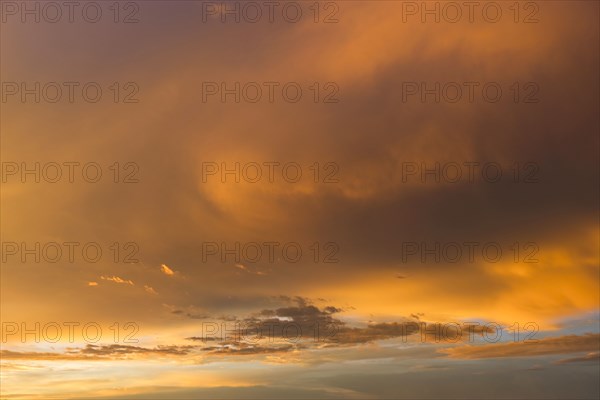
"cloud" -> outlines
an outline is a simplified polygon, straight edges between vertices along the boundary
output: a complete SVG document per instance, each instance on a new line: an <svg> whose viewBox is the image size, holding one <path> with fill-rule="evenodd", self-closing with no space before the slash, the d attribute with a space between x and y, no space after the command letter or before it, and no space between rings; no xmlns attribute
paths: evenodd
<svg viewBox="0 0 600 400"><path fill-rule="evenodd" d="M170 267L165 264L161 264L160 268L163 273L168 276L173 276L175 273Z"/></svg>
<svg viewBox="0 0 600 400"><path fill-rule="evenodd" d="M583 356L565 359L560 360L555 363L558 364L569 364L574 363L589 362L593 362L598 363L600 360L600 352L593 352L587 354Z"/></svg>
<svg viewBox="0 0 600 400"><path fill-rule="evenodd" d="M96 358L83 355L73 354L60 353L42 352L20 352L8 350L2 350L0 353L0 357L4 360L47 360L51 361L58 360L92 360Z"/></svg>
<svg viewBox="0 0 600 400"><path fill-rule="evenodd" d="M37 242L45 237L140 243L139 264L113 263L131 255L129 248L104 253L101 261L81 268L60 263L44 268L2 266L2 318L17 321L71 320L126 321L134 315L147 338L193 337L200 322L212 315L238 315L242 322L293 323L302 328L301 344L309 347L306 358L355 352L370 360L372 347L397 347L394 338L417 340L422 333L420 322L474 317L489 321L537 321L544 330L560 317L598 308L598 56L596 38L598 34L598 2L538 2L543 24L516 24L506 8L501 24L399 23L404 2L340 2L340 24L315 24L307 13L304 24L199 24L199 2L182 2L172 10L162 2L144 2L143 24L111 24L105 33L100 24L2 24L2 76L10 80L103 80L139 83L140 104L114 105L107 89L99 104L2 104L3 159L18 161L96 161L104 167L103 183L112 180L106 167L130 159L140 166L141 185L60 185L10 183L2 188L2 230L20 242ZM302 243L302 262L273 264L266 276L256 276L215 258L203 263L202 241L222 243L270 241ZM502 241L506 263L401 263L400 244L406 241L472 242ZM260 102L255 104L214 101L200 105L203 82L299 81L304 88L304 100L296 104ZM459 183L402 182L402 163L468 162L501 162L504 173L502 183ZM500 103L438 102L402 101L404 81L439 83L458 81L500 82L505 93ZM300 162L304 175L297 185L282 181L232 184L215 179L202 183L202 162ZM355 306L351 316L307 302L282 306L265 299L281 293L327 299L337 309ZM307 84L333 82L340 87L338 104L315 104ZM514 264L511 244L539 241L539 264ZM514 183L514 163L538 163L540 183ZM514 103L513 94L530 94L511 86L516 83L538 83L540 104ZM338 184L314 184L313 171L330 172L322 168L330 160L339 165ZM329 254L323 243L338 242L340 264L317 263ZM230 353L267 351L273 346L222 349ZM387 367L395 384L403 377L401 364ZM318 342L312 336L315 321L325 327ZM438 386L405 375L420 389ZM348 374L347 363L333 366L338 374ZM84 284L93 278L104 287L91 289ZM460 388L470 373L451 379ZM143 291L144 284L161 292L155 297ZM253 265L242 258L238 263L251 270ZM106 283L99 275L122 279ZM316 356L311 348L329 346ZM172 310L161 307L162 302L175 305ZM496 350L519 353L509 346ZM320 169L306 169L318 161Z"/></svg>
<svg viewBox="0 0 600 400"><path fill-rule="evenodd" d="M158 294L154 288L150 286L146 285L144 285L144 288L147 293L151 294L156 295Z"/></svg>
<svg viewBox="0 0 600 400"><path fill-rule="evenodd" d="M597 193L588 189L597 179L597 51L584 37L597 30L596 5L571 7L564 13L549 5L544 11L545 24L534 24L524 33L520 24L398 24L402 5L385 2L344 6L344 22L328 26L305 24L273 27L280 35L261 36L271 27L211 24L204 27L243 36L256 45L242 70L238 61L242 44L216 34L225 41L194 41L199 51L190 53L186 41L167 41L123 59L123 69L93 70L110 56L127 54L125 43L113 40L113 47L98 55L81 45L75 53L88 55L91 76L132 75L142 88L143 100L134 114L121 108L117 117L106 120L108 109L99 103L81 120L76 103L69 115L57 114L52 105L39 107L41 118L33 120L16 104L9 104L4 129L34 134L15 136L8 145L13 159L44 160L50 143L57 161L79 153L82 159L94 159L99 154L135 159L142 167L145 183L126 193L137 212L114 206L122 191L118 185L96 193L95 186L83 187L68 198L45 185L25 185L7 199L6 209L16 210L3 220L3 227L12 234L36 241L34 233L51 231L60 237L94 236L90 227L103 226L105 238L136 238L145 262L159 274L190 276L190 285L176 281L171 288L141 279L141 264L128 266L127 278L153 286L172 304L182 304L189 299L234 313L238 311L225 297L301 293L313 297L330 297L339 305L351 300L363 315L396 313L407 303L415 310L462 316L476 315L489 320L540 320L540 324L597 305L597 240L579 251L587 239L586 230L597 218ZM570 250L556 262L541 257L540 266L499 266L493 274L488 265L441 264L400 266L399 243L428 237L443 242L540 240L541 256L560 246ZM302 242L306 262L274 268L267 276L241 275L230 280L231 269L201 263L200 241L320 241L324 239L340 243L340 265L312 263L311 250ZM341 101L338 105L290 104L196 104L204 80L227 81L338 81ZM539 82L542 104L515 104L507 86L500 104L402 102L402 82L407 81L457 81ZM402 184L402 162L493 161L503 162L506 184ZM297 161L304 167L301 183L223 184L217 179L201 182L202 161L232 162ZM84 307L51 294L66 284L50 276L51 284L25 271L6 271L6 282L21 282L2 289L19 304L44 303L59 315ZM130 302L125 306L116 287L105 288L114 294L97 313L111 315L118 309L151 320L159 319L147 302ZM512 184L513 162L538 161L543 182L536 184ZM339 184L315 185L307 166L334 160L340 167ZM88 307L98 303L93 290L74 284L64 298L77 298ZM8 46L4 58L15 60L6 75L17 77L32 69ZM46 65L47 76L61 76L63 67L82 61L65 49L65 64ZM63 127L51 143L38 132L44 132L44 115ZM197 31L197 24L175 20L178 26L170 35L191 38ZM87 217L85 225L61 223L65 207ZM34 218L29 212L44 197L45 218ZM158 164L151 149L159 149L170 165ZM42 55L46 46L32 40L27 46ZM107 226L105 215L128 223ZM156 10L146 10L151 21L164 15ZM155 187L179 187L156 195ZM6 312L21 316L20 307L8 307ZM27 308L33 319L46 312ZM98 141L98 127L103 126L105 141ZM138 62L154 67L140 72ZM410 279L394 279L396 270ZM114 154L115 139L124 144ZM158 267L167 261L178 269ZM52 33L45 40L61 43ZM143 134L143 146L133 140ZM177 136L165 135L165 126ZM524 269L523 276L509 272ZM257 277L251 285L245 279Z"/></svg>
<svg viewBox="0 0 600 400"><path fill-rule="evenodd" d="M233 324L225 325L214 322L209 334L202 337L194 336L185 339L195 341L220 341L219 346L265 340L284 342L309 347L321 347L354 346L384 340L399 338L406 340L410 337L419 334L422 343L437 343L441 341L456 342L470 340L475 335L482 335L486 333L495 333L494 329L487 325L483 326L470 324L459 325L460 331L440 323L427 323L418 319L415 313L412 318L406 318L400 321L373 323L361 326L353 326L334 315L344 311L341 307L327 306L320 308L311 304L308 299L298 297L294 299L282 297L283 300L294 301L298 305L271 309L265 309L247 318L233 318ZM228 354L238 354L234 351L222 350ZM260 348L260 352L268 352L268 348ZM199 319L208 319L203 314Z"/></svg>
<svg viewBox="0 0 600 400"><path fill-rule="evenodd" d="M251 355L272 354L289 352L298 349L299 345L294 345L266 346L249 344L241 342L236 342L234 343L227 343L217 346L212 346L203 348L202 351L206 351L208 355L227 355L238 356Z"/></svg>
<svg viewBox="0 0 600 400"><path fill-rule="evenodd" d="M204 342L211 341L217 341L220 339L216 337L209 337L211 336L204 337L200 337L192 336L194 337L190 337L184 338L187 340Z"/></svg>
<svg viewBox="0 0 600 400"><path fill-rule="evenodd" d="M101 276L101 279L104 280L111 281L116 283L123 284L134 285L133 281L129 280L126 280L117 276L108 277L104 276Z"/></svg>
<svg viewBox="0 0 600 400"><path fill-rule="evenodd" d="M184 356L189 354L196 346L189 346L161 345L151 348L135 346L114 344L110 345L97 345L89 344L82 348L68 348L63 352L59 353L45 352L20 352L8 350L1 350L0 355L3 360L46 360L50 361L69 360L89 360L120 359L129 358L132 356L160 355L165 356Z"/></svg>
<svg viewBox="0 0 600 400"><path fill-rule="evenodd" d="M241 270L249 274L260 275L266 275L267 273L263 271L257 270L256 271L249 268L242 264L237 263L235 266L236 268Z"/></svg>
<svg viewBox="0 0 600 400"><path fill-rule="evenodd" d="M144 354L167 355L173 355L177 356L190 354L190 351L196 346L191 346L159 345L153 348L148 348L136 346L112 344L113 345L95 345L89 344L84 348L76 351L75 354L91 355L112 357L116 357L133 354Z"/></svg>
<svg viewBox="0 0 600 400"><path fill-rule="evenodd" d="M583 352L598 351L600 344L600 334L594 333L589 333L582 335L567 335L556 337L550 337L528 342L516 342L478 345L476 346L470 345L449 348L438 350L452 358L467 359L500 358L513 357L526 357L559 354Z"/></svg>
<svg viewBox="0 0 600 400"><path fill-rule="evenodd" d="M46 368L43 366L26 364L8 363L2 363L1 368L6 371L21 371L38 370Z"/></svg>

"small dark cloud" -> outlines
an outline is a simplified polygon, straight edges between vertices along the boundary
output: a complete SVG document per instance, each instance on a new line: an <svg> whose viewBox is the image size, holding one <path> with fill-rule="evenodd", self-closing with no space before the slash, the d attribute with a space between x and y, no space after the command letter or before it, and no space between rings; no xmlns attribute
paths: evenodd
<svg viewBox="0 0 600 400"><path fill-rule="evenodd" d="M253 355L262 354L285 353L296 349L299 347L291 344L279 346L270 346L252 345L244 343L239 343L235 343L225 344L224 345L208 347L201 349L211 355Z"/></svg>
<svg viewBox="0 0 600 400"><path fill-rule="evenodd" d="M189 337L185 338L186 340L195 341L207 342L208 341L215 341L219 340L219 338L213 337L202 337L192 336L194 337Z"/></svg>

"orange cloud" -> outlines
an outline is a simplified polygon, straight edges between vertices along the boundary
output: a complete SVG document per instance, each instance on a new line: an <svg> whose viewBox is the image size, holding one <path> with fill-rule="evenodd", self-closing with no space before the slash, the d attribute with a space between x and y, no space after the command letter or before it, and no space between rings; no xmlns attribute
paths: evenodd
<svg viewBox="0 0 600 400"><path fill-rule="evenodd" d="M175 273L172 269L165 264L161 264L160 268L163 273L168 276L173 276Z"/></svg>
<svg viewBox="0 0 600 400"><path fill-rule="evenodd" d="M557 337L551 337L529 342L516 342L492 344L480 345L475 346L471 345L448 348L439 351L448 355L452 358L469 359L495 358L516 357L526 357L559 354L583 352L598 351L600 344L600 334L594 333L589 333L582 335L568 335Z"/></svg>
<svg viewBox="0 0 600 400"><path fill-rule="evenodd" d="M134 285L133 281L123 279L117 276L108 277L104 276L101 276L101 279L104 280L111 281L116 283L123 284Z"/></svg>

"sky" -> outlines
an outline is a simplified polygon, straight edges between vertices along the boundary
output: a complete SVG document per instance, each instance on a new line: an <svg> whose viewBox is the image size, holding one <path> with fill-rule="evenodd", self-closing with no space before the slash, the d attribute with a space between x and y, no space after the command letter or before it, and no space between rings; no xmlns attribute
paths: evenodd
<svg viewBox="0 0 600 400"><path fill-rule="evenodd" d="M0 398L15 399L595 399L600 396L599 109L599 3L594 1L493 2L325 1L238 2L234 1L15 2L1 0L0 5L0 153L1 159Z"/></svg>

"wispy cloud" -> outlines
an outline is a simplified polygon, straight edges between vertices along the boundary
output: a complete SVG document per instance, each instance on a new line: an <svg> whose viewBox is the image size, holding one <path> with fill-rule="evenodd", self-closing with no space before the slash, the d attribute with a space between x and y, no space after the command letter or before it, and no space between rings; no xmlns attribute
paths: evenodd
<svg viewBox="0 0 600 400"><path fill-rule="evenodd" d="M557 361L556 364L563 364L582 363L582 362L589 363L587 362L599 363L600 361L600 352L592 352L583 356L564 359Z"/></svg>
<svg viewBox="0 0 600 400"><path fill-rule="evenodd" d="M146 292L153 295L157 295L158 294L156 290L152 287L147 285L144 285L144 288Z"/></svg>
<svg viewBox="0 0 600 400"><path fill-rule="evenodd" d="M443 349L439 351L446 354L452 358L471 359L494 358L519 357L525 357L583 352L598 351L600 346L600 334L594 333L588 333L583 335L567 335L556 337L549 337L533 341L525 342L516 342L461 346Z"/></svg>
<svg viewBox="0 0 600 400"><path fill-rule="evenodd" d="M134 285L133 281L124 279L120 277L116 276L103 276L99 277L103 280L110 281L117 283L122 284Z"/></svg>

